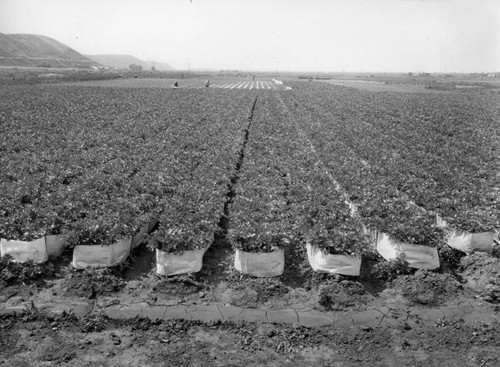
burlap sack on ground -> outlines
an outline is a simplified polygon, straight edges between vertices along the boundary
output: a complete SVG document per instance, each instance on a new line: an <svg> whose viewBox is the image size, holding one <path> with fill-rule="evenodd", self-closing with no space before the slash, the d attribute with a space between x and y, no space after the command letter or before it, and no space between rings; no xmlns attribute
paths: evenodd
<svg viewBox="0 0 500 367"><path fill-rule="evenodd" d="M84 245L78 245L74 247L72 266L77 269L84 269L89 266L102 267L110 267L115 266L123 262L128 256L131 250L131 238L127 238L110 245L94 245L90 246Z"/></svg>
<svg viewBox="0 0 500 367"><path fill-rule="evenodd" d="M190 273L194 273L200 271L202 267L202 261L206 248L203 249L187 251L178 254L166 252L156 249L156 273L162 275L173 275Z"/></svg>
<svg viewBox="0 0 500 367"><path fill-rule="evenodd" d="M307 244L307 253L309 262L314 271L333 274L338 274L354 276L359 276L361 263L361 259L350 256L342 255L333 255L326 253L318 247Z"/></svg>
<svg viewBox="0 0 500 367"><path fill-rule="evenodd" d="M282 275L284 270L284 251L281 249L268 253L255 253L245 252L237 249L235 255L234 266L239 272L257 277L273 277Z"/></svg>
<svg viewBox="0 0 500 367"><path fill-rule="evenodd" d="M467 253L471 253L475 251L491 253L493 252L493 248L495 244L495 239L497 235L493 232L485 232L473 233L454 229L449 227L447 221L442 218L439 214L436 214L436 223L438 227L448 228L449 232L447 238L447 244L453 248Z"/></svg>
<svg viewBox="0 0 500 367"><path fill-rule="evenodd" d="M419 245L405 244L394 240L384 233L379 233L377 243L377 250L382 257L387 260L392 260L397 258L401 253L405 253L405 258L411 268L425 269L432 270L440 267L440 264L437 249L432 247Z"/></svg>
<svg viewBox="0 0 500 367"><path fill-rule="evenodd" d="M451 247L467 253L471 253L475 251L491 253L493 252L493 248L495 244L494 240L496 235L494 232L485 232L477 233L463 232L456 230L452 230L449 234L447 240L448 245Z"/></svg>
<svg viewBox="0 0 500 367"><path fill-rule="evenodd" d="M48 260L48 256L46 247L45 236L40 238L32 241L20 241L12 240L0 239L0 252L1 256L9 255L13 257L14 261L22 263L31 260L37 263L43 263Z"/></svg>

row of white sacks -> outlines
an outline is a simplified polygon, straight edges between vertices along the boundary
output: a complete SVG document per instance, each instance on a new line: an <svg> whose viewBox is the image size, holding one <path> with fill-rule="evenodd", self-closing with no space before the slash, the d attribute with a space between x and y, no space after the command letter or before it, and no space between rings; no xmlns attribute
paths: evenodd
<svg viewBox="0 0 500 367"><path fill-rule="evenodd" d="M396 241L386 234L381 232L367 230L366 234L370 236L372 242L375 246L378 253L386 260L394 260L403 254L410 267L430 270L440 268L440 262L437 248L428 246L408 244ZM234 264L235 269L242 273L258 277L272 277L282 275L285 266L284 251L280 249L270 253L249 253L237 249L235 253ZM355 276L360 276L361 259L351 256L330 254L308 243L306 247L308 260L313 270L317 272ZM197 272L201 270L203 257L206 249L188 251L177 255L156 250L157 273L164 275L170 275ZM494 240L493 236L489 236L487 241L491 241L493 247ZM470 234L464 234L462 238L468 238ZM486 240L486 235L482 237Z"/></svg>
<svg viewBox="0 0 500 367"><path fill-rule="evenodd" d="M437 248L428 246L403 243L395 240L385 233L374 230L364 229L379 253L385 260L393 260L404 254L405 259L412 268L432 270L441 267ZM269 277L282 275L284 267L284 254L282 249L271 253L248 253L240 250L236 250L234 265L237 271L259 277ZM315 246L307 244L307 254L309 262L314 271L325 273L359 276L361 259L351 256L329 254ZM478 251L492 253L494 246L500 244L498 234L493 232L475 233L461 232L454 230L448 234L447 243L451 247L467 253Z"/></svg>
<svg viewBox="0 0 500 367"><path fill-rule="evenodd" d="M283 275L285 265L284 250L279 249L269 253L252 253L236 249L234 260L234 266L236 270L242 273L257 277L273 277ZM359 276L361 263L361 259L349 256L328 254L314 246L307 244L307 253L309 262L314 271L356 276ZM163 275L172 275L199 272L202 267L203 256L207 248L196 250L183 252L182 254L173 254L156 250L157 273Z"/></svg>
<svg viewBox="0 0 500 367"><path fill-rule="evenodd" d="M153 221L148 225L144 226L138 234L131 238L119 241L111 245L78 245L74 247L72 266L77 269L83 269L89 266L110 267L122 263L128 256L131 250L140 244L157 222ZM433 247L401 243L382 232L366 230L379 254L386 260L392 260L403 254L411 267L421 269L437 269L440 265L437 249ZM27 242L19 241L0 240L1 256L9 254L18 262L32 261L42 263L48 260L49 256L59 256L65 248L65 237L61 235L48 235L39 239ZM269 277L282 275L284 267L284 254L282 249L271 253L248 253L236 249L234 266L240 272L260 277ZM307 244L307 253L309 262L314 271L321 272L357 276L361 265L361 260L351 256L328 254L316 247ZM201 269L203 256L207 249L202 249L176 254L156 250L157 274L171 275L196 272ZM495 242L499 238L493 233L460 233L453 231L449 237L448 244L453 247L465 252L471 252L475 250L491 252Z"/></svg>
<svg viewBox="0 0 500 367"><path fill-rule="evenodd" d="M142 242L147 231L143 230L137 236L119 241L110 245L78 245L74 247L73 252L72 266L77 269L84 269L91 266L96 267L110 267L118 265L125 261L132 249ZM64 250L65 237L61 235L47 235L33 241L12 241L0 239L1 256L10 255L17 262L33 261L37 263L45 263L49 257L58 257ZM234 266L239 272L259 277L270 277L282 275L284 268L284 251L282 249L269 253L252 253L236 250ZM208 248L195 250L186 251L177 254L156 250L157 273L164 275L175 275L201 271L203 256ZM315 247L307 244L307 252L310 264L315 271L352 275L359 275L361 260L353 257L340 255L329 255Z"/></svg>
<svg viewBox="0 0 500 367"><path fill-rule="evenodd" d="M434 251L428 246L415 245L398 242L386 234L375 230L370 230L365 228L365 231L373 237L375 237L375 241L378 252L387 260L395 258L402 252L405 254L410 265L416 268L420 268L433 269L435 264ZM437 226L448 230L446 237L446 241L448 246L466 253L479 252L486 252L491 254L495 245L500 244L499 236L499 232L483 232L473 233L459 230L449 227L448 223L437 213L430 214L435 216ZM357 205L346 200L346 204L350 207L352 217L357 214ZM418 266L420 262L424 267ZM437 267L440 267L438 262Z"/></svg>
<svg viewBox="0 0 500 367"><path fill-rule="evenodd" d="M146 236L158 222L155 218L139 230L137 234L129 238L121 240L110 245L76 245L73 250L73 255L72 266L77 269L83 269L89 266L102 267L110 267L118 265L124 261L133 249L143 242ZM0 239L0 256L10 255L17 262L23 262L32 261L36 263L44 263L51 257L56 257L62 254L65 248L66 235L45 235L38 239L31 241L23 241Z"/></svg>

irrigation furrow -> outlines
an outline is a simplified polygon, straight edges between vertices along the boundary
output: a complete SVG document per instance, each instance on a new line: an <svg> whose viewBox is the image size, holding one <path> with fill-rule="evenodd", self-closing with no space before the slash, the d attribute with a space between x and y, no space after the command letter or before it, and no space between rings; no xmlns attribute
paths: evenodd
<svg viewBox="0 0 500 367"><path fill-rule="evenodd" d="M229 207L234 201L236 194L236 186L238 182L239 178L239 173L243 164L245 156L245 152L247 144L249 140L250 131L252 123L254 113L257 102L257 98L255 98L249 114L248 121L249 121L245 131L243 142L240 150L238 154L238 160L235 166L233 174L228 185L228 190L226 196L226 200L224 204L223 213L222 217L220 218L219 225L221 229L222 233L221 237L223 238L227 235L228 231L229 219Z"/></svg>

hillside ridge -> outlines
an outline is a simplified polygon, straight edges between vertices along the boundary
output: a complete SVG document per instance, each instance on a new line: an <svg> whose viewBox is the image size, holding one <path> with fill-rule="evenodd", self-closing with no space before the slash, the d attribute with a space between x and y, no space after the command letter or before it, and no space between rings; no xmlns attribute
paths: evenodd
<svg viewBox="0 0 500 367"><path fill-rule="evenodd" d="M99 64L76 51L70 47L52 38L43 35L27 34L6 34L0 33L0 65L7 66L55 67L88 68L94 66L98 66Z"/></svg>

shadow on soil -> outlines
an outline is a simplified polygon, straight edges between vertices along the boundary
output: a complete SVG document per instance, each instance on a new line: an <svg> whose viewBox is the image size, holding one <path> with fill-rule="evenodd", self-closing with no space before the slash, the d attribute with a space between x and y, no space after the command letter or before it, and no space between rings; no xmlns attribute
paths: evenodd
<svg viewBox="0 0 500 367"><path fill-rule="evenodd" d="M144 246L140 246L134 250L132 254L134 258L133 264L130 268L126 270L123 277L125 281L131 281L140 279L142 277L148 276L155 268L155 252L150 250Z"/></svg>

